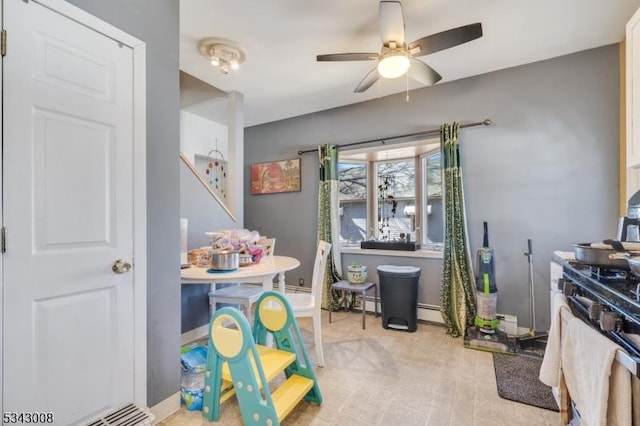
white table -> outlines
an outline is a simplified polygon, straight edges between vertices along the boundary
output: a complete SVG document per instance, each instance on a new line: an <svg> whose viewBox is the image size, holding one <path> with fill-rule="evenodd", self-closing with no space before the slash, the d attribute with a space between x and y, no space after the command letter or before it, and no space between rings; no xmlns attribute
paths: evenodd
<svg viewBox="0 0 640 426"><path fill-rule="evenodd" d="M274 256L264 256L258 264L241 267L232 271L207 272L208 267L204 267L192 266L181 270L181 284L197 284L210 283L213 287L218 283L262 283L264 291L268 291L273 290L273 280L278 274L278 291L284 294L285 288L285 280L284 273L300 266L300 261L292 257L272 255Z"/></svg>

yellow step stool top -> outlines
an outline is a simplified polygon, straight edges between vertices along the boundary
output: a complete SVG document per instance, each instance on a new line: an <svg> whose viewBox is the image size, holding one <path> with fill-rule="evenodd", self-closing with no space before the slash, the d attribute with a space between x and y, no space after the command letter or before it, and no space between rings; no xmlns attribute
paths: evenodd
<svg viewBox="0 0 640 426"><path fill-rule="evenodd" d="M293 353L261 345L256 345L265 376L267 381L271 381L287 367L296 360L296 355ZM222 379L225 381L232 382L231 374L227 363L225 362L222 369ZM251 362L255 376L259 379L254 359L251 356Z"/></svg>

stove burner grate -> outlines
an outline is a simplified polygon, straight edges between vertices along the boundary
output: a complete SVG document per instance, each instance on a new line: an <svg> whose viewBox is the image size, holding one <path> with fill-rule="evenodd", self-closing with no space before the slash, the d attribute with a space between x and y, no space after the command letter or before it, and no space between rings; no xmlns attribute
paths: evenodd
<svg viewBox="0 0 640 426"><path fill-rule="evenodd" d="M633 276L630 272L625 270L591 266L590 269L591 273L591 277L599 281L616 280L628 280L636 280L635 276Z"/></svg>

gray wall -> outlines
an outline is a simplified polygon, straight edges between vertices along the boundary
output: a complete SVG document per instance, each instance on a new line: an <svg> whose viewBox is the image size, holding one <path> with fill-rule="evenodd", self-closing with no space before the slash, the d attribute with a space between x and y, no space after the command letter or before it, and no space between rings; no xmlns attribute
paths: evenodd
<svg viewBox="0 0 640 426"><path fill-rule="evenodd" d="M189 220L188 229L188 245L190 249L209 245L210 241L205 232L224 229L242 228L242 217L236 223L230 218L204 186L184 163L180 160L180 216ZM181 292L181 332L186 332L206 324L209 320L208 295L209 285L196 284L182 285Z"/></svg>
<svg viewBox="0 0 640 426"><path fill-rule="evenodd" d="M146 69L147 87L147 250L148 254L147 339L147 375L148 405L153 406L179 390L180 305L179 262L179 65L179 8L178 2L171 0L113 0L108 2L100 0L70 0L68 1L145 42L147 55Z"/></svg>
<svg viewBox="0 0 640 426"><path fill-rule="evenodd" d="M472 256L482 243L482 221L489 222L490 242L496 253L496 274L499 291L498 312L517 315L520 326L529 327L528 290L527 239L533 239L537 318L537 329L549 328L549 262L554 250L571 250L574 243L601 240L615 235L618 197L619 73L619 48L616 44L545 61L412 91L409 103L402 93L358 104L249 128L245 132L245 177L251 163L296 157L298 149L312 149L323 143L346 143L437 128L444 122L468 122L490 118L496 123L489 127L479 127L461 130L461 151ZM249 183L245 181L245 226L278 238L278 253L298 257L303 265L286 275L291 283L303 276L309 283L316 240L316 213L318 172L316 154L302 156L302 192L255 196L249 195ZM420 266L423 272L420 281L420 302L439 304L441 260L373 256L343 255L343 266L356 259L374 271L377 264L403 264Z"/></svg>

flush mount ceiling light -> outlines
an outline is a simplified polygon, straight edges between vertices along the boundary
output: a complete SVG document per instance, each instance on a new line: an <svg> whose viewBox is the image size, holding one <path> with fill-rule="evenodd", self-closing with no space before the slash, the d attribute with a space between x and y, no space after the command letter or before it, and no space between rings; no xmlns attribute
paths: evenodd
<svg viewBox="0 0 640 426"><path fill-rule="evenodd" d="M205 38L200 41L198 45L200 53L210 61L211 65L218 67L223 74L228 74L229 70L235 70L239 69L240 64L244 62L245 58L245 53L234 43L228 40L217 38Z"/></svg>

